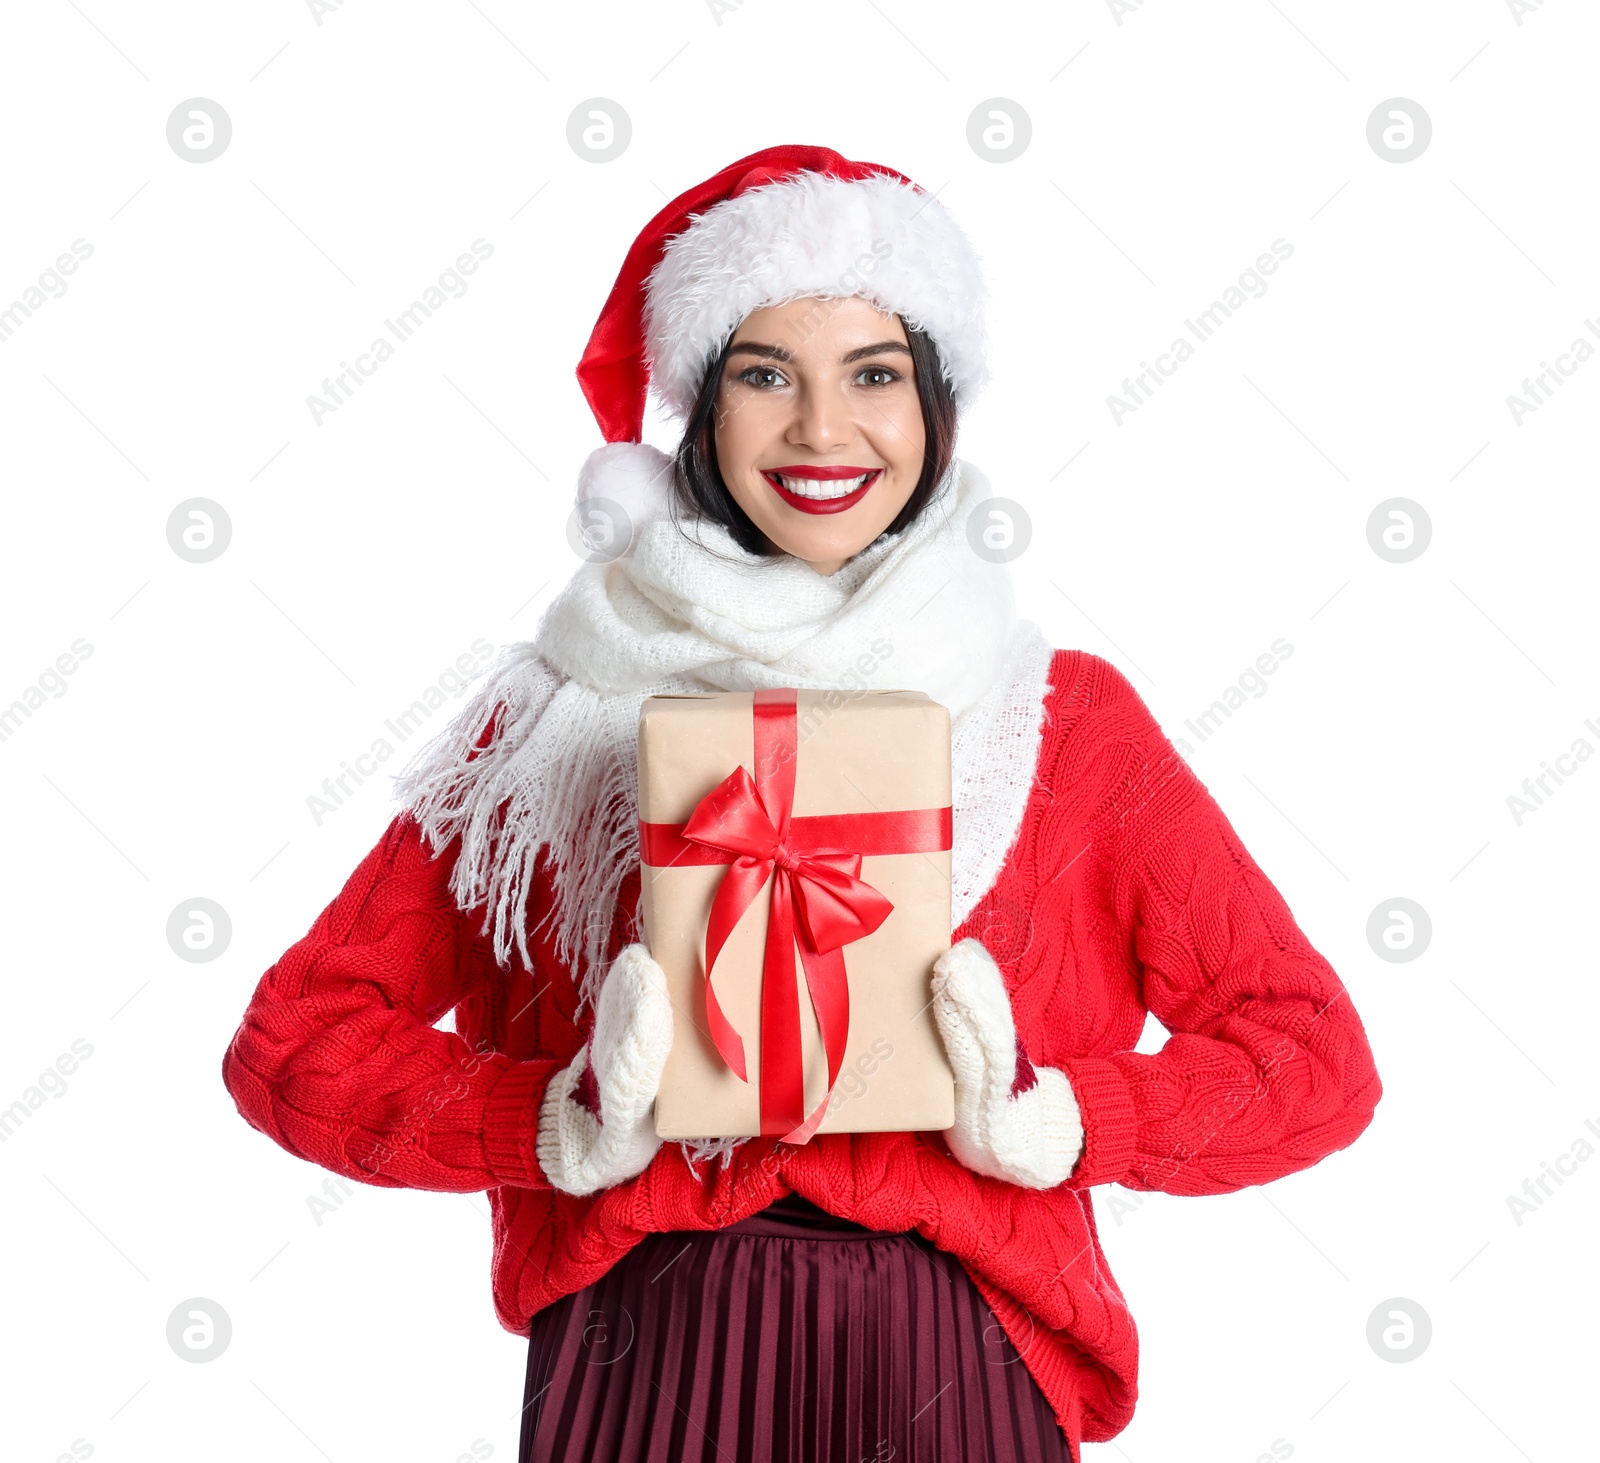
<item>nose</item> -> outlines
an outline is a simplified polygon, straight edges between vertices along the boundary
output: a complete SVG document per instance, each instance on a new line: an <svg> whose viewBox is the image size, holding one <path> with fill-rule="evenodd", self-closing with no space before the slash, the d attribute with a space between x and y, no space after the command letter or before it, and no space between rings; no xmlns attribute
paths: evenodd
<svg viewBox="0 0 1600 1463"><path fill-rule="evenodd" d="M794 418L786 434L786 441L792 446L805 448L821 453L840 447L853 439L855 428L848 404L840 393L825 388L810 387L798 394Z"/></svg>

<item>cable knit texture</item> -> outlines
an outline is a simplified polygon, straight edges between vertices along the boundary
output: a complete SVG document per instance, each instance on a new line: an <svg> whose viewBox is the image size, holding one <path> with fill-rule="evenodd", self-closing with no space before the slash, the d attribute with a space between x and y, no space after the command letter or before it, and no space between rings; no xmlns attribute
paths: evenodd
<svg viewBox="0 0 1600 1463"><path fill-rule="evenodd" d="M582 1197L557 1190L538 1164L537 1121L549 1085L584 1046L593 1019L545 936L533 936L534 971L499 967L478 919L460 913L449 889L456 844L434 857L415 822L401 813L311 929L265 973L223 1061L223 1077L245 1119L291 1152L354 1180L443 1191L487 1190L494 1224L493 1299L502 1326L526 1336L531 1313L600 1277L650 1231L723 1228L793 1190L836 1214L878 1230L914 1229L959 1258L1049 1399L1070 1444L1111 1439L1133 1416L1138 1334L1097 1238L1088 1188L1106 1182L1176 1194L1224 1193L1299 1171L1352 1142L1369 1124L1382 1091L1360 1020L1338 979L1125 677L1105 660L1077 650L1054 654L1034 785L1020 832L995 882L955 934L980 939L1003 973L1016 1029L1018 1091L1044 1066L1065 1074L1082 1115L1082 1150L1064 1183L1036 1189L970 1170L932 1133L824 1134L797 1148L765 1136L745 1143L727 1165L690 1166L678 1145L665 1144L637 1177ZM638 871L625 882L609 938L612 956L636 937ZM1134 1052L1148 1010L1172 1033L1157 1053ZM454 1033L433 1025L454 1007ZM541 876L533 902L551 897Z"/></svg>

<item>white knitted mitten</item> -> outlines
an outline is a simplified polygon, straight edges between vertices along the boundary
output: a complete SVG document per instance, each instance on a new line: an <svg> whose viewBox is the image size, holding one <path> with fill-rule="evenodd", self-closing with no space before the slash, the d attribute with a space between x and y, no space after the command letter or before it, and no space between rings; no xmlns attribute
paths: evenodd
<svg viewBox="0 0 1600 1463"><path fill-rule="evenodd" d="M1057 1186L1069 1176L1082 1150L1083 1134L1078 1104L1066 1075L1057 1069L1035 1065L1033 1086L1012 1096L1018 1069L1018 1045L1009 996L998 966L980 941L971 937L955 944L935 962L931 983L935 1018L955 1077L955 1125L943 1135L954 1156L969 1169L1032 1189Z"/></svg>
<svg viewBox="0 0 1600 1463"><path fill-rule="evenodd" d="M574 1195L585 1195L636 1176L648 1166L661 1145L651 1111L673 1038L673 1016L664 972L641 943L622 948L603 979L595 1003L595 1023L590 1042L548 1085L538 1121L537 1152L540 1165L553 1187ZM587 1105L574 1094L581 1081L587 1090ZM592 1060L592 1076L583 1081Z"/></svg>

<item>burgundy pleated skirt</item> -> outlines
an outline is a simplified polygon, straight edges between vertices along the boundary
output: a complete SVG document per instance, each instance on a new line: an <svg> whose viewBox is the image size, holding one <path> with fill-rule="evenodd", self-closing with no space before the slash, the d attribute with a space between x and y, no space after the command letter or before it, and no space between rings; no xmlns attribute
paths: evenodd
<svg viewBox="0 0 1600 1463"><path fill-rule="evenodd" d="M958 1260L917 1234L874 1231L838 1218L792 1193L742 1222L721 1230L659 1233L641 1242L600 1280L533 1315L518 1463L713 1463L949 1463L966 1459L1010 1463L1070 1463L1070 1449L1048 1402Z"/></svg>

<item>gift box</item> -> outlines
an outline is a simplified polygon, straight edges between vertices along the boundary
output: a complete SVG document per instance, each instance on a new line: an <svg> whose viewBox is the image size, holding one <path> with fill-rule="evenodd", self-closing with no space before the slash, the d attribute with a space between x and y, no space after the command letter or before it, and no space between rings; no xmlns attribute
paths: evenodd
<svg viewBox="0 0 1600 1463"><path fill-rule="evenodd" d="M930 1006L932 964L950 944L951 773L949 711L919 691L778 690L649 696L642 704L638 736L642 924L646 945L666 973L674 1013L674 1040L655 1104L656 1132L666 1139L771 1134L801 1144L819 1132L947 1130L954 1122L953 1078Z"/></svg>

